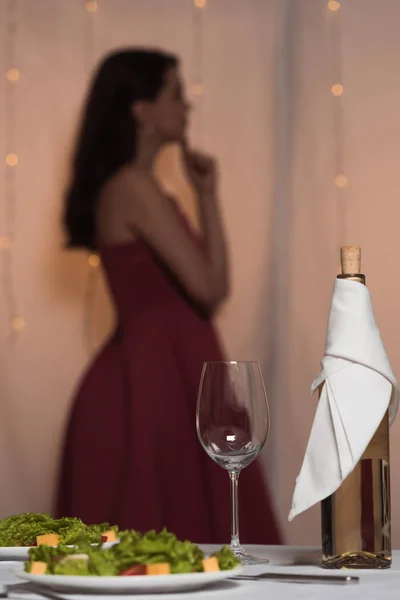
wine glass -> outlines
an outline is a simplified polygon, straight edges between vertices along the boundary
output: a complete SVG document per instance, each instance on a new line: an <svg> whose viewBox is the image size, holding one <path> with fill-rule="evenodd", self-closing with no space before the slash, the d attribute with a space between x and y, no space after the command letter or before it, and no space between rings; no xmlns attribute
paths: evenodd
<svg viewBox="0 0 400 600"><path fill-rule="evenodd" d="M231 539L230 548L243 564L253 564L268 563L268 559L251 556L241 546L239 538L238 481L241 470L247 466L258 456L268 437L270 421L269 410L266 392L259 364L254 361L206 361L203 366L198 396L196 416L196 426L199 439L207 454L220 466L228 471L231 486Z"/></svg>

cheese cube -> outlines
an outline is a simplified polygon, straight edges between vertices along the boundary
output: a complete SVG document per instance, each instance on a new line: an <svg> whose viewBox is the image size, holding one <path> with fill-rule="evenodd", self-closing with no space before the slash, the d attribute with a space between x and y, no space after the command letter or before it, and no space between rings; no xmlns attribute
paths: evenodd
<svg viewBox="0 0 400 600"><path fill-rule="evenodd" d="M146 565L146 574L149 575L169 575L170 573L170 567L168 563L159 563L157 564L150 564Z"/></svg>
<svg viewBox="0 0 400 600"><path fill-rule="evenodd" d="M58 534L46 534L44 535L40 535L36 537L36 541L38 546L41 545L56 546L60 545L59 544L60 539Z"/></svg>
<svg viewBox="0 0 400 600"><path fill-rule="evenodd" d="M220 570L217 558L214 556L207 558L202 560L203 570L205 572L213 572L220 571Z"/></svg>
<svg viewBox="0 0 400 600"><path fill-rule="evenodd" d="M107 538L107 542L116 542L117 540L117 538L115 533L113 530L109 530L105 532L101 535Z"/></svg>
<svg viewBox="0 0 400 600"><path fill-rule="evenodd" d="M38 561L34 561L31 566L31 574L38 575L44 575L46 572L47 568L47 564L44 562Z"/></svg>

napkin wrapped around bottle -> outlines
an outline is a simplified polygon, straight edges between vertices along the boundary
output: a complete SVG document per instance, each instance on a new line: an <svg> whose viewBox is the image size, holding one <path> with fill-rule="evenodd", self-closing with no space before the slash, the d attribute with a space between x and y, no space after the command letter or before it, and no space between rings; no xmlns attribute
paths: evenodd
<svg viewBox="0 0 400 600"><path fill-rule="evenodd" d="M311 386L312 393L321 388L320 397L300 474L297 478L289 518L289 522L296 516L335 492L356 466L388 409L391 424L397 413L399 401L399 391L397 382L391 368L375 319L370 293L366 286L359 282L336 278L329 319L325 353L321 365L321 370Z"/></svg>

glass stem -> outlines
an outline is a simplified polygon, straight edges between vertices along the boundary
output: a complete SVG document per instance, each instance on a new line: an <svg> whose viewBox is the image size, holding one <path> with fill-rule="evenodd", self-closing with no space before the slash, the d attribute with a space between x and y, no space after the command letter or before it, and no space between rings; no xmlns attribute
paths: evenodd
<svg viewBox="0 0 400 600"><path fill-rule="evenodd" d="M239 537L239 517L238 494L238 482L240 471L238 470L229 471L230 483L231 509L231 542L230 547L233 549L237 548L241 548Z"/></svg>

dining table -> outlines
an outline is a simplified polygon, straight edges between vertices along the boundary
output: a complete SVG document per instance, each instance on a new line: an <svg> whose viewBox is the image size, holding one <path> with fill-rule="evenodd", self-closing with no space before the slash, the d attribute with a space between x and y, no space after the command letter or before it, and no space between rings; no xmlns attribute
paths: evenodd
<svg viewBox="0 0 400 600"><path fill-rule="evenodd" d="M363 600L388 600L400 597L400 550L393 551L392 568L382 570L352 570L340 571L323 569L320 565L321 552L319 548L286 546L246 546L246 550L256 556L268 558L270 563L246 566L240 575L252 577L264 573L269 573L272 578L256 580L252 579L227 579L200 590L180 593L146 594L121 594L117 597L122 600L225 600L230 598L237 600L263 600L320 599L329 600L334 599L359 598ZM0 597L6 597L18 600L43 600L43 597L23 586L19 587L23 582L15 576L15 572L22 564L14 561L0 561ZM299 582L290 580L280 581L279 577L283 574L299 575L356 576L359 581L326 583L324 580L316 582ZM90 594L64 594L52 593L53 600L82 600L83 596L89 600L106 600L111 597L115 600L117 596ZM201 546L206 553L211 553L221 546Z"/></svg>

